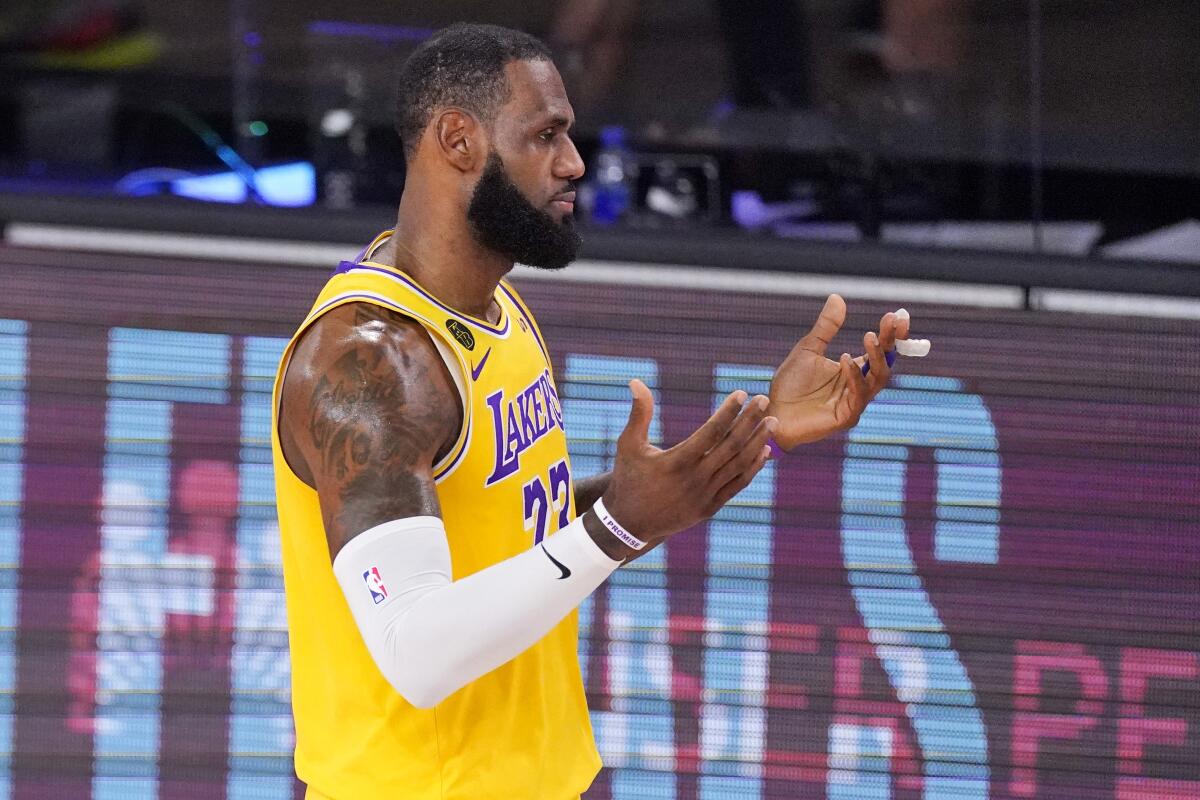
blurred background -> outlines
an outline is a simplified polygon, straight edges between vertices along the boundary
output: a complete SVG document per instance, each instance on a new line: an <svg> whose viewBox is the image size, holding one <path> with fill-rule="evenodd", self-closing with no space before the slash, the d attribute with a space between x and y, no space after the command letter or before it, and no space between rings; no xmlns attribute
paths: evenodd
<svg viewBox="0 0 1200 800"><path fill-rule="evenodd" d="M332 270L394 221L405 172L390 116L397 64L436 28L458 20L498 22L542 35L554 50L578 116L577 140L589 168L576 210L586 240L580 261L558 274L517 268L512 275L548 337L576 475L607 469L628 410L626 380L639 376L657 394L654 440L680 441L735 387L758 392L833 290L847 297L851 316L831 352L853 351L884 312L907 306L931 356L907 360L856 429L773 462L720 515L617 573L580 608L580 657L598 745L606 764L586 800L1024 800L1193 800L1200 797L1200 6L1191 0L534 0L516 2L4 0L0 15L0 800L290 800L304 796L293 771L287 630L269 448L271 384L284 346Z"/></svg>
<svg viewBox="0 0 1200 800"><path fill-rule="evenodd" d="M1200 60L1195 45L1200 6L1189 0L794 0L781 2L582 0L416 4L356 0L278 4L241 0L157 3L135 0L9 0L0 13L0 110L9 122L0 133L0 188L7 192L115 197L173 195L228 202L344 209L396 205L404 168L390 125L396 62L441 24L464 19L495 22L538 33L554 47L578 115L580 147L593 168L581 214L586 220L631 227L741 227L772 237L1041 252L1075 256L1195 261L1200 180ZM606 154L619 173L595 168Z"/></svg>

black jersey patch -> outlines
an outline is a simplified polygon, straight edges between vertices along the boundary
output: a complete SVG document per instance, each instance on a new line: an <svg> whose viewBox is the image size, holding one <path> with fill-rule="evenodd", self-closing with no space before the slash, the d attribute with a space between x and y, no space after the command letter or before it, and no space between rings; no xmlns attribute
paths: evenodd
<svg viewBox="0 0 1200 800"><path fill-rule="evenodd" d="M474 336L467 326L454 319L447 319L445 325L449 331L461 345L469 351L473 350L475 343Z"/></svg>

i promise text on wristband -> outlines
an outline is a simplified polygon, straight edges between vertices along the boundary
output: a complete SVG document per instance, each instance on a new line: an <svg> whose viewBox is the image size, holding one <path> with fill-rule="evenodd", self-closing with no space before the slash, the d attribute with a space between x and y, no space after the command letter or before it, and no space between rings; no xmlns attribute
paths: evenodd
<svg viewBox="0 0 1200 800"><path fill-rule="evenodd" d="M597 499L592 508L603 525L608 530L625 544L635 550L639 551L645 548L647 544L626 530L613 518L604 505L602 499Z"/></svg>

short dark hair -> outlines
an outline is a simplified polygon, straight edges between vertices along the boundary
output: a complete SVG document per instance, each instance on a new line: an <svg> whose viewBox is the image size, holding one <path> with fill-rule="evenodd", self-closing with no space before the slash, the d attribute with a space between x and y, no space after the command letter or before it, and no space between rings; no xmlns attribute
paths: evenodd
<svg viewBox="0 0 1200 800"><path fill-rule="evenodd" d="M404 63L398 74L395 124L407 160L411 160L421 137L437 109L453 106L469 111L486 124L491 124L497 110L508 98L510 91L505 73L506 63L519 60L553 60L549 48L539 39L523 32L489 24L457 23L439 31L419 46Z"/></svg>

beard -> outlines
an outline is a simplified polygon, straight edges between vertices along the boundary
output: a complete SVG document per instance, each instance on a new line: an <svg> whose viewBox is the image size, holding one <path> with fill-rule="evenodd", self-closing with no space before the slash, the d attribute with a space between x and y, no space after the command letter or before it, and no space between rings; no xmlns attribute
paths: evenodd
<svg viewBox="0 0 1200 800"><path fill-rule="evenodd" d="M492 152L472 195L467 211L467 219L476 240L485 247L515 262L538 268L552 270L561 269L575 259L582 240L570 214L566 215L561 222L556 222L550 214L533 206L521 191L510 179L499 156Z"/></svg>

